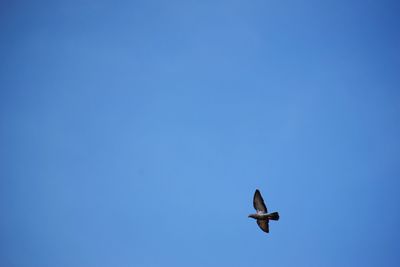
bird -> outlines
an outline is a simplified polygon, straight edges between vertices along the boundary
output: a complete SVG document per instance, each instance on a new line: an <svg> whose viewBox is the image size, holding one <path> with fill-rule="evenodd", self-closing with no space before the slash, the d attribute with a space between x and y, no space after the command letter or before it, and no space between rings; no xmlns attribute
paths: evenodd
<svg viewBox="0 0 400 267"><path fill-rule="evenodd" d="M258 189L255 190L253 201L253 205L256 210L256 212L257 213L248 215L249 218L253 218L257 220L257 224L264 232L269 233L269 220L273 220L278 221L279 219L279 213L277 212L268 213L268 211L260 192Z"/></svg>

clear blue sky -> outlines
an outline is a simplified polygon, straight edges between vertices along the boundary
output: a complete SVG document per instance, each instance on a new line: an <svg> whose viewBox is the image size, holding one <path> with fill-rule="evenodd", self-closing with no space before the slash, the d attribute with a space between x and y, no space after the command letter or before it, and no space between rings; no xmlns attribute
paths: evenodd
<svg viewBox="0 0 400 267"><path fill-rule="evenodd" d="M342 266L400 266L400 43L399 24L400 5L394 1L43 1L9 1L0 2L0 267L86 267L119 266L158 267L249 266L261 260L263 266ZM265 235L247 215L253 211L252 199L255 188L260 189L271 211L280 211L281 220L270 224L271 234Z"/></svg>

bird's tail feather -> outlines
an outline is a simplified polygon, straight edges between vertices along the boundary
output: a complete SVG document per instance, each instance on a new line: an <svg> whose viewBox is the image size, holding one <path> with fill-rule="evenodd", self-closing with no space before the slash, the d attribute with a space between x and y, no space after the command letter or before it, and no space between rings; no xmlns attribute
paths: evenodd
<svg viewBox="0 0 400 267"><path fill-rule="evenodd" d="M268 217L268 219L273 220L277 220L275 221L279 220L279 213L277 212L272 212L274 213L270 213Z"/></svg>

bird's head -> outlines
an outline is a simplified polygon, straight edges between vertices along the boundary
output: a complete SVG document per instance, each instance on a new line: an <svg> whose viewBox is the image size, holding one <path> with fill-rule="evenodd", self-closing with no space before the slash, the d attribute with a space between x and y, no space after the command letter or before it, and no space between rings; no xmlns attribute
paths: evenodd
<svg viewBox="0 0 400 267"><path fill-rule="evenodd" d="M257 214L249 214L248 217L251 218L257 219L257 216L256 218Z"/></svg>

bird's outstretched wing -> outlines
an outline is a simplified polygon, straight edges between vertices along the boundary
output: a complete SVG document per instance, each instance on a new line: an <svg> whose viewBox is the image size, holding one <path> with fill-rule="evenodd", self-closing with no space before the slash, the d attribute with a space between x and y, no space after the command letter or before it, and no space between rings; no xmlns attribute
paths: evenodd
<svg viewBox="0 0 400 267"><path fill-rule="evenodd" d="M267 220L257 220L257 223L258 225L264 232L269 233L269 221Z"/></svg>
<svg viewBox="0 0 400 267"><path fill-rule="evenodd" d="M255 192L253 201L253 205L257 212L262 211L260 212L266 213L268 212L266 206L259 190L257 189Z"/></svg>

